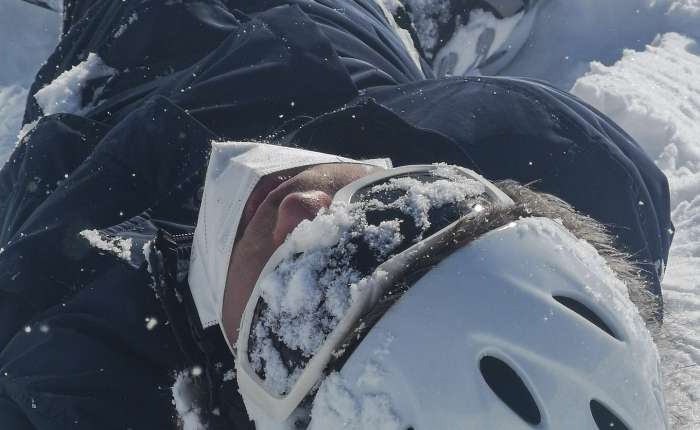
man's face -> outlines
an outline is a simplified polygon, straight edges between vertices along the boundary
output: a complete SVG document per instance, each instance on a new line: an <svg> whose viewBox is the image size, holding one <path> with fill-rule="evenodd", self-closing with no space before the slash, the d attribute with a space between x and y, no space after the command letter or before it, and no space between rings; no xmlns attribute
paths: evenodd
<svg viewBox="0 0 700 430"><path fill-rule="evenodd" d="M240 321L249 297L264 266L274 252L301 221L313 218L322 209L330 206L334 194L344 186L379 169L372 166L356 164L327 164L279 172L262 178L248 199L238 228L237 237L230 260L223 306L223 321L226 334L231 344L237 340Z"/></svg>

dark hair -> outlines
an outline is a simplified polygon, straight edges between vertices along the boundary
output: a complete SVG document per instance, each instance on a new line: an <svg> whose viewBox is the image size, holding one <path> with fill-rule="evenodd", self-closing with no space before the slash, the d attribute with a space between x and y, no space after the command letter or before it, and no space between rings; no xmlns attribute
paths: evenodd
<svg viewBox="0 0 700 430"><path fill-rule="evenodd" d="M463 236L454 240L462 239L467 242L495 227L488 218L497 218L503 225L523 217L544 217L558 221L577 238L584 240L593 246L614 273L627 287L630 299L637 307L642 317L649 328L656 327L659 320L658 298L653 294L643 271L635 262L631 255L618 247L614 238L602 223L577 211L569 204L563 200L553 195L535 191L528 187L511 180L506 180L495 184L517 204L513 207L505 209L499 208L492 212L484 214L485 219L474 224L483 224L483 228L488 228L469 237Z"/></svg>

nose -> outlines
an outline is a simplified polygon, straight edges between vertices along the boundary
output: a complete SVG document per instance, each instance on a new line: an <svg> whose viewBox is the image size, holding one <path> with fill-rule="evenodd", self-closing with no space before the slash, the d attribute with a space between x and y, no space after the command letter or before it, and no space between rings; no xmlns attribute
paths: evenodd
<svg viewBox="0 0 700 430"><path fill-rule="evenodd" d="M322 191L308 191L291 193L284 198L278 207L277 220L273 234L273 239L276 246L281 245L288 235L304 220L309 220L314 218L322 208L327 208L330 206L332 199L330 195Z"/></svg>

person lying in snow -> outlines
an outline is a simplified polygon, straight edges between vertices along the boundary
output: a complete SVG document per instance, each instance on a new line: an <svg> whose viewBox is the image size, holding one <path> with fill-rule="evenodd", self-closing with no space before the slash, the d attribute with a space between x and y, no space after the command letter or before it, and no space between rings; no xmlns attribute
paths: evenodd
<svg viewBox="0 0 700 430"><path fill-rule="evenodd" d="M379 428L563 427L659 428L665 426L654 346L621 286L628 288L649 324L662 320L660 283L672 237L667 180L631 137L600 113L563 91L526 79L476 76L435 78L434 67L443 73L493 68L508 52L490 44L488 33L467 61L439 50L446 36L425 39L431 21L447 36L476 7L496 16L533 16L537 2L454 2L407 1L393 10L425 54L419 57L384 5L370 0L148 0L144 1L74 0L63 3L63 35L58 47L38 73L27 103L22 140L0 173L0 424L11 429L269 428L273 426Z"/></svg>

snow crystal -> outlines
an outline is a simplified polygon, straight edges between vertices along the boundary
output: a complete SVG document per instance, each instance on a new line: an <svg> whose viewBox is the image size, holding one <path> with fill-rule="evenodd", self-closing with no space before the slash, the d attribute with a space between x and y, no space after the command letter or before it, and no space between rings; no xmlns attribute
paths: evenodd
<svg viewBox="0 0 700 430"><path fill-rule="evenodd" d="M90 101L83 100L83 90L87 82L94 79L112 76L117 72L114 69L106 65L96 53L90 53L86 60L59 75L55 80L38 91L34 96L45 115L61 113L66 113L79 114Z"/></svg>
<svg viewBox="0 0 700 430"><path fill-rule="evenodd" d="M131 262L131 255L132 239L126 239L118 237L112 238L104 238L98 230L82 230L79 235L88 240L93 247L110 253L128 262Z"/></svg>
<svg viewBox="0 0 700 430"><path fill-rule="evenodd" d="M355 267L355 255L363 246L374 252L377 266L388 258L406 241L401 232L401 223L410 221L395 219L382 220L376 225L368 223L366 216L369 211L394 209L412 219L419 230L425 232L430 226L428 214L432 208L462 202L467 198L484 194L486 189L478 182L455 173L450 167L439 165L430 180L423 181L410 177L399 177L371 187L365 200L350 204L336 203L327 210L321 211L315 219L302 222L289 236L278 252L283 257L274 269L259 280L261 295L265 306L253 328L253 334L249 347L251 363L256 371L264 373L264 384L278 395L287 392L301 374L303 363L284 363L272 339L273 337L287 348L297 352L306 360L313 356L356 300L378 282L386 277L385 273ZM392 192L390 201L381 202L373 197L387 191Z"/></svg>
<svg viewBox="0 0 700 430"><path fill-rule="evenodd" d="M202 422L201 417L201 409L197 403L197 395L196 388L189 372L181 372L176 375L176 379L172 388L173 402L182 425L182 430L207 430Z"/></svg>

